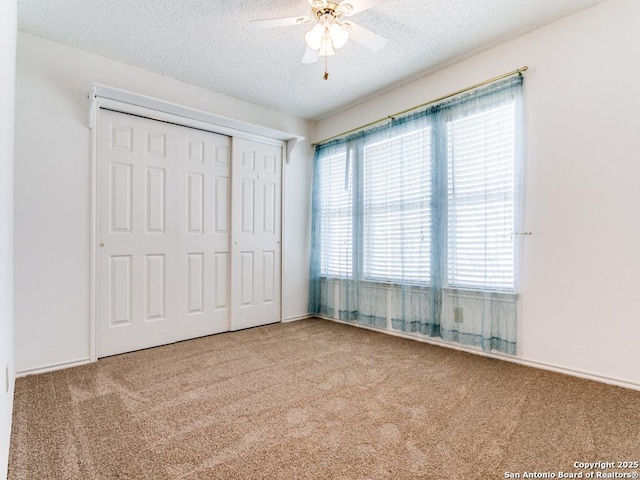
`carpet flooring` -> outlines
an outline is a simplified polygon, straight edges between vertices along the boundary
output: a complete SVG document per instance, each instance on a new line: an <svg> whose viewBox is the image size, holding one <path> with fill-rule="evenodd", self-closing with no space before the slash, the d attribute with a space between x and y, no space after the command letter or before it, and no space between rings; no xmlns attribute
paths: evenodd
<svg viewBox="0 0 640 480"><path fill-rule="evenodd" d="M322 320L312 319L212 336L108 358L93 364L17 379L8 479L127 479L469 479L528 478L559 478L557 472L594 473L632 473L640 470L616 465L578 466L574 463L640 461L640 392L548 372ZM527 477L523 474L554 473L557 477Z"/></svg>

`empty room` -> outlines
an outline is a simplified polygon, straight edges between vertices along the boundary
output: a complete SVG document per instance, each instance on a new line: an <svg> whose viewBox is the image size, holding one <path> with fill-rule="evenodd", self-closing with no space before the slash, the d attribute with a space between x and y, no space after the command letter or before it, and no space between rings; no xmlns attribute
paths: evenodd
<svg viewBox="0 0 640 480"><path fill-rule="evenodd" d="M640 83L640 2L633 0L293 0L274 2L255 0L3 0L0 5L0 476L11 480L322 479L638 478L640 467L640 101L635 93Z"/></svg>

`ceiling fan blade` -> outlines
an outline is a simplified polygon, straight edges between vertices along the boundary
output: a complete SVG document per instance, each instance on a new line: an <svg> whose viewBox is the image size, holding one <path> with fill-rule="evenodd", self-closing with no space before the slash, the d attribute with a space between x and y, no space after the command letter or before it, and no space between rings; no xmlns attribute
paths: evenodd
<svg viewBox="0 0 640 480"><path fill-rule="evenodd" d="M279 27L290 26L305 23L309 21L311 17L305 16L299 16L295 17L277 18L272 19L254 20L248 22L248 27L252 29L266 28Z"/></svg>
<svg viewBox="0 0 640 480"><path fill-rule="evenodd" d="M387 39L359 25L349 21L350 22L342 22L348 25L349 29L350 38L356 42L374 51L377 51L383 48L387 44Z"/></svg>
<svg viewBox="0 0 640 480"><path fill-rule="evenodd" d="M342 10L344 15L348 16L356 14L374 7L382 3L387 0L344 0L339 4Z"/></svg>
<svg viewBox="0 0 640 480"><path fill-rule="evenodd" d="M317 62L319 57L318 51L312 49L308 47L307 48L303 57L302 62L303 63L308 64Z"/></svg>

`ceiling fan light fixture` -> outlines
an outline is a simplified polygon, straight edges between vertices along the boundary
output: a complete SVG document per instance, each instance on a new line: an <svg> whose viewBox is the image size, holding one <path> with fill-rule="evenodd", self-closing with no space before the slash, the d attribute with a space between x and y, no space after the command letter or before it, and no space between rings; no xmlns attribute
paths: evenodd
<svg viewBox="0 0 640 480"><path fill-rule="evenodd" d="M342 48L347 42L349 38L349 34L347 30L337 23L330 26L328 32L330 36L333 48L338 49Z"/></svg>
<svg viewBox="0 0 640 480"><path fill-rule="evenodd" d="M322 46L325 35L325 30L323 26L316 24L312 29L305 34L305 41L308 47L314 50L319 50Z"/></svg>
<svg viewBox="0 0 640 480"><path fill-rule="evenodd" d="M286 26L300 24L311 21L315 24L304 36L307 47L302 59L303 63L315 63L319 57L324 57L325 68L324 79L328 80L327 60L329 56L333 56L336 50L340 49L352 40L374 51L378 50L386 44L388 40L373 32L350 21L343 21L343 16L350 16L374 7L387 0L306 0L311 8L311 15L282 18L273 18L261 20L253 20L249 22L250 28L265 28Z"/></svg>

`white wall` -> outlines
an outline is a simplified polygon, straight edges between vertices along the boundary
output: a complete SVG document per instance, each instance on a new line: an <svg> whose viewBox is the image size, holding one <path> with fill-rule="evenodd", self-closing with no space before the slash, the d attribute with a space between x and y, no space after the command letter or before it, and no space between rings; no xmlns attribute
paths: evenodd
<svg viewBox="0 0 640 480"><path fill-rule="evenodd" d="M254 105L95 55L27 34L19 33L17 56L15 201L15 264L16 370L22 372L86 360L89 356L90 189L90 131L87 125L88 113L87 95L92 83L99 83L135 92L247 122L308 137L308 123L290 115ZM284 316L293 319L306 313L309 230L308 221L311 150L307 141L295 148L290 163L286 168L285 217Z"/></svg>
<svg viewBox="0 0 640 480"><path fill-rule="evenodd" d="M640 16L640 3L636 0L610 0L408 84L318 123L312 140L316 141L525 65L530 67L525 76L526 134L527 148L525 230L534 234L524 240L523 274L519 315L519 356L523 359L640 385L640 295L640 187L640 140L638 116L640 100L636 93L640 80L640 65L636 60L640 36L637 21Z"/></svg>
<svg viewBox="0 0 640 480"><path fill-rule="evenodd" d="M13 174L14 152L14 97L15 75L16 33L16 0L6 0L0 3L0 478L7 478L7 469L12 417L14 373L13 314ZM8 383L10 389L5 389Z"/></svg>

